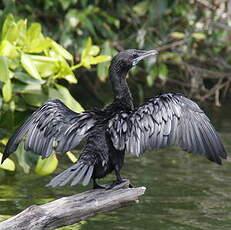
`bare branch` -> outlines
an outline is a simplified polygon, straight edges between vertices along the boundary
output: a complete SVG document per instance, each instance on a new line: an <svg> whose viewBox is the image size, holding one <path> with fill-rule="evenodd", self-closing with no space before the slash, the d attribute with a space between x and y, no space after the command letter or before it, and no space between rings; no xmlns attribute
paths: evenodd
<svg viewBox="0 0 231 230"><path fill-rule="evenodd" d="M67 197L64 197L42 205L34 205L26 209L20 213L13 217L0 223L0 230L11 230L13 229L22 230L28 229L33 230L40 230L44 229L48 230L55 229L62 226L70 225L95 215L99 213L107 212L114 209L133 204L138 202L138 197L144 194L145 190L145 187L140 187L136 188L124 188L108 190L99 189L95 190L90 190L82 193Z"/></svg>

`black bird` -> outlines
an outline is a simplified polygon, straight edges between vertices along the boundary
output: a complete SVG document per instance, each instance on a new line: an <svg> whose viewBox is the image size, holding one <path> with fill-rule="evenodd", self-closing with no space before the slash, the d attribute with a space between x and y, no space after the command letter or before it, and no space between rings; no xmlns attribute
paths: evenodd
<svg viewBox="0 0 231 230"><path fill-rule="evenodd" d="M7 143L3 157L2 162L12 153L17 149L19 143L24 139L24 144L25 150L29 150L41 155L44 158L48 157L54 152L66 152L76 147L82 139L86 139L86 144L80 155L78 162L51 180L48 186L62 186L72 181L71 186L80 183L87 185L92 178L95 188L102 187L96 180L104 177L108 174L114 171L116 175L116 180L108 187L110 188L124 181L119 171L123 167L125 151L138 156L146 150L163 148L164 147L174 145L180 146L184 151L197 154L203 155L212 161L221 164L221 158L226 159L226 153L220 138L208 118L195 102L180 94L172 93L158 95L150 99L144 104L134 108L132 96L128 87L126 80L126 76L129 70L145 57L153 56L157 55L157 50L145 51L130 49L118 53L112 60L109 70L109 75L114 95L114 102L101 110L87 111L80 113L75 113L63 104L60 100L56 99L50 100L34 112L14 134Z"/></svg>

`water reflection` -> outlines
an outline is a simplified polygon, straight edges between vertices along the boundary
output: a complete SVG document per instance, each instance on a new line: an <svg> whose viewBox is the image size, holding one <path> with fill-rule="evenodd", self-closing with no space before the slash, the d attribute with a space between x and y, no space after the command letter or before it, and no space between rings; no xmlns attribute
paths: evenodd
<svg viewBox="0 0 231 230"><path fill-rule="evenodd" d="M201 157L185 153L177 148L169 148L160 151L146 152L142 157L138 158L127 156L125 165L123 171L123 175L129 178L135 186L147 186L146 193L141 199L139 204L132 207L128 207L94 217L80 223L76 225L62 228L62 230L78 229L85 230L93 229L95 230L108 229L116 230L121 229L143 230L144 229L167 230L231 230L231 195L230 176L231 166L230 162L225 162L222 167L214 164ZM72 194L83 191L89 188L77 187L66 187L58 189L46 188L44 186L52 176L48 177L40 177L33 174L29 175L17 174L12 177L12 174L3 174L1 170L0 175L0 216L13 215L24 209L29 205L45 203L55 198ZM223 109L207 110L209 116L220 132L225 144L227 151L230 152L231 148L230 140L231 136L231 107L224 107ZM62 168L68 167L63 165Z"/></svg>

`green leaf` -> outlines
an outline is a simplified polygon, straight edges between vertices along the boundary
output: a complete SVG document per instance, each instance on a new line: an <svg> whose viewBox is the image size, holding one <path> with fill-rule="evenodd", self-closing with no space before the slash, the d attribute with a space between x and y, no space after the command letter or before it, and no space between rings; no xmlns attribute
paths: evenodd
<svg viewBox="0 0 231 230"><path fill-rule="evenodd" d="M65 49L60 45L58 44L54 41L52 41L51 44L52 47L55 51L66 59L71 61L72 63L73 61L73 56Z"/></svg>
<svg viewBox="0 0 231 230"><path fill-rule="evenodd" d="M152 75L150 74L148 75L146 81L147 79L147 83L149 87L153 86L154 81L155 77Z"/></svg>
<svg viewBox="0 0 231 230"><path fill-rule="evenodd" d="M7 138L2 138L4 139L0 139L0 143L3 143L1 144L6 145L9 139ZM0 160L0 162L1 162L1 161Z"/></svg>
<svg viewBox="0 0 231 230"><path fill-rule="evenodd" d="M4 22L1 36L2 38L2 40L8 40L9 42L13 42L17 40L18 36L18 29L13 15L11 13L6 19Z"/></svg>
<svg viewBox="0 0 231 230"><path fill-rule="evenodd" d="M108 65L105 63L99 63L101 64L97 65L97 75L99 79L103 82L105 82L106 79L108 75Z"/></svg>
<svg viewBox="0 0 231 230"><path fill-rule="evenodd" d="M0 168L8 171L15 171L15 165L13 161L11 159L7 158L8 159L5 159L4 163L0 164ZM0 155L0 162L1 162L3 154L1 152Z"/></svg>
<svg viewBox="0 0 231 230"><path fill-rule="evenodd" d="M59 62L60 66L60 68L59 72L57 76L57 78L63 78L67 80L70 84L76 84L77 82L77 80L73 72L72 71L71 67L69 66L67 62L63 59L63 60Z"/></svg>
<svg viewBox="0 0 231 230"><path fill-rule="evenodd" d="M17 67L21 68L21 64L20 59L19 57L14 58L10 58L9 56L8 60L9 70L10 78L14 77L13 76L13 74L11 74L11 70L13 71L17 68L19 68Z"/></svg>
<svg viewBox="0 0 231 230"><path fill-rule="evenodd" d="M196 33L192 33L192 37L198 41L205 40L206 38L206 37L205 33L199 32L194 32Z"/></svg>
<svg viewBox="0 0 231 230"><path fill-rule="evenodd" d="M35 65L34 65L33 61L29 55L23 54L21 56L21 61L22 65L27 72L33 77L37 79L40 79L41 80L40 74L39 73Z"/></svg>
<svg viewBox="0 0 231 230"><path fill-rule="evenodd" d="M86 42L85 46L82 52L80 66L84 66L84 67L89 69L91 66L99 63L108 61L112 58L110 56L106 55L101 55L96 57L94 56L98 55L100 50L98 46L96 46L92 45L92 41L91 38L88 38ZM77 68L77 66L74 66L74 68Z"/></svg>
<svg viewBox="0 0 231 230"><path fill-rule="evenodd" d="M84 111L83 107L73 98L68 90L68 89L61 85L57 84L55 84L57 89L51 88L49 88L49 99L57 98L61 100L71 109L76 112L80 112Z"/></svg>
<svg viewBox="0 0 231 230"><path fill-rule="evenodd" d="M170 37L174 39L180 39L178 40L183 39L185 38L185 34L181 32L172 32L171 34L170 32Z"/></svg>
<svg viewBox="0 0 231 230"><path fill-rule="evenodd" d="M26 102L28 104L33 106L38 107L42 106L48 99L47 95L42 92L43 91L37 91L39 92L29 93L25 92L22 96Z"/></svg>
<svg viewBox="0 0 231 230"><path fill-rule="evenodd" d="M41 26L39 23L32 23L26 33L27 37L26 46L22 48L25 52L34 53L39 53L47 49L51 46L51 39L47 38L44 38L41 31L42 31Z"/></svg>
<svg viewBox="0 0 231 230"><path fill-rule="evenodd" d="M11 14L9 14L5 20L2 27L2 39L3 41L4 37L7 33L7 32L12 24L16 23L15 22L14 16Z"/></svg>
<svg viewBox="0 0 231 230"><path fill-rule="evenodd" d="M9 78L4 85L2 89L2 92L4 101L9 102L12 97L12 90L11 81Z"/></svg>
<svg viewBox="0 0 231 230"><path fill-rule="evenodd" d="M41 25L38 23L32 23L30 27L28 29L26 33L27 34L27 38L29 42L33 42L33 41L38 39L40 37L42 29L41 30Z"/></svg>
<svg viewBox="0 0 231 230"><path fill-rule="evenodd" d="M111 59L111 57L106 55L102 55L95 57L91 57L90 60L90 64L92 65L96 65L96 64L108 61L112 60Z"/></svg>
<svg viewBox="0 0 231 230"><path fill-rule="evenodd" d="M17 40L17 46L22 47L20 48L24 48L25 45L27 40L27 34L26 36L27 26L27 21L26 19L24 20L20 20L18 21L16 26L17 30L17 37L16 42Z"/></svg>
<svg viewBox="0 0 231 230"><path fill-rule="evenodd" d="M158 68L159 66L159 78L163 79L164 80L167 78L168 74L168 68L166 64L159 64Z"/></svg>
<svg viewBox="0 0 231 230"><path fill-rule="evenodd" d="M30 53L39 53L43 52L50 47L50 39L46 38L43 38L42 34L41 36L40 34L40 39L37 39L35 40L29 44L28 44L29 46L25 49L24 50L25 52Z"/></svg>
<svg viewBox="0 0 231 230"><path fill-rule="evenodd" d="M78 160L72 152L69 151L67 152L66 153L68 157L71 161L73 163L77 162L77 160Z"/></svg>
<svg viewBox="0 0 231 230"><path fill-rule="evenodd" d="M28 164L27 153L24 148L24 143L22 143L24 142L20 143L15 153L18 159L19 164L23 169L26 174L28 174L30 171L30 165Z"/></svg>
<svg viewBox="0 0 231 230"><path fill-rule="evenodd" d="M110 63L106 62L102 62L97 65L97 76L98 76L100 80L104 82L106 79L108 75L108 71ZM105 42L103 46L102 52L100 52L104 55L110 56L108 57L115 56L113 55L117 52L110 46L109 42Z"/></svg>
<svg viewBox="0 0 231 230"><path fill-rule="evenodd" d="M71 27L75 28L80 22L79 18L78 17L79 14L77 10L75 9L72 9L68 10L68 11L65 17L66 19L66 20Z"/></svg>
<svg viewBox="0 0 231 230"><path fill-rule="evenodd" d="M9 73L8 66L7 57L3 56L0 56L0 81L4 82L5 84L9 79Z"/></svg>
<svg viewBox="0 0 231 230"><path fill-rule="evenodd" d="M56 87L61 95L62 95L63 99L63 100L68 107L73 110L77 112L83 112L84 110L82 106L72 97L69 91L66 87L62 86L63 85L56 84Z"/></svg>
<svg viewBox="0 0 231 230"><path fill-rule="evenodd" d="M58 165L58 160L55 154L54 154L49 157L45 159L42 159L41 156L39 158L36 165L35 169L35 173L41 176L49 175L49 174L53 173L56 169Z"/></svg>
<svg viewBox="0 0 231 230"><path fill-rule="evenodd" d="M100 48L98 46L94 45L90 47L89 54L91 56L95 56L99 54L100 50Z"/></svg>
<svg viewBox="0 0 231 230"><path fill-rule="evenodd" d="M155 81L157 76L158 76L159 70L157 65L153 65L155 66L153 67L148 75L146 81L147 79L147 83L149 87L152 87Z"/></svg>
<svg viewBox="0 0 231 230"><path fill-rule="evenodd" d="M84 48L81 55L81 59L83 59L89 56L90 56L90 52L92 45L92 41L90 37L86 40Z"/></svg>
<svg viewBox="0 0 231 230"><path fill-rule="evenodd" d="M58 61L60 60L57 58L44 56L38 55L27 55L34 61L49 63L53 63L53 64L57 62Z"/></svg>
<svg viewBox="0 0 231 230"><path fill-rule="evenodd" d="M0 45L0 55L5 56L6 56L13 59L18 57L18 55L17 48L8 41L6 40L5 40L1 42Z"/></svg>
<svg viewBox="0 0 231 230"><path fill-rule="evenodd" d="M178 54L174 52L163 52L159 57L159 61L161 62L165 62L169 60L171 60L173 62L178 63L178 64L182 62L182 57Z"/></svg>
<svg viewBox="0 0 231 230"><path fill-rule="evenodd" d="M159 60L164 61L170 60L176 56L177 55L173 52L162 52L160 57Z"/></svg>
<svg viewBox="0 0 231 230"><path fill-rule="evenodd" d="M14 77L21 82L32 85L37 84L35 85L40 85L45 83L45 81L43 80L41 80L33 78L27 74L22 72L15 72L15 73Z"/></svg>
<svg viewBox="0 0 231 230"><path fill-rule="evenodd" d="M30 94L34 95L35 94L40 95L38 94L42 93L42 88L40 84L28 84L20 82L15 81L13 84L14 93L17 94L17 93L24 94ZM14 98L14 102L15 100L17 98Z"/></svg>
<svg viewBox="0 0 231 230"><path fill-rule="evenodd" d="M21 112L26 112L28 111L28 107L22 97L18 96L16 96L13 101L15 104L15 112L17 111ZM19 116L17 116L17 120L19 120ZM24 117L21 119L25 119L26 118L22 115ZM14 123L16 123L15 120ZM22 114L24 113L20 113Z"/></svg>
<svg viewBox="0 0 231 230"><path fill-rule="evenodd" d="M67 80L70 84L76 84L77 82L77 80L73 73L69 74L65 74L63 78Z"/></svg>
<svg viewBox="0 0 231 230"><path fill-rule="evenodd" d="M35 57L31 57L33 61L33 63L39 73L41 77L45 78L48 77L53 76L58 73L58 72L60 68L60 60L50 61L49 62L48 57L44 57L44 60L42 60L42 55L39 61L38 59L34 58ZM36 56L34 55L29 55L32 56ZM52 59L54 60L54 58L49 58ZM45 60L46 58L47 60Z"/></svg>
<svg viewBox="0 0 231 230"><path fill-rule="evenodd" d="M144 16L147 12L149 8L149 1L145 0L144 1L138 2L133 8L133 9L138 16Z"/></svg>

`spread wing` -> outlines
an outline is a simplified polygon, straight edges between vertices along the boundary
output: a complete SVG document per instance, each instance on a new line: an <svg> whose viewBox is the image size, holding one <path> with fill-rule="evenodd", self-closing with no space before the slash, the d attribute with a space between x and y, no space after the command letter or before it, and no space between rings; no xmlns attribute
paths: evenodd
<svg viewBox="0 0 231 230"><path fill-rule="evenodd" d="M29 150L39 154L44 158L49 156L53 151L60 152L65 152L72 149L79 144L82 139L86 136L89 129L93 126L95 122L94 118L94 114L90 112L76 113L64 105L59 99L54 99L49 101L33 113L13 135L8 142L6 146L2 161L3 162L10 154L16 150L20 142L24 139L25 143L24 146L26 150Z"/></svg>
<svg viewBox="0 0 231 230"><path fill-rule="evenodd" d="M130 113L121 112L108 122L108 131L111 135L111 139L115 148L119 150L125 149L126 151L138 156L146 150L163 148L167 146L176 145L181 147L185 151L192 153L204 155L210 160L215 162L221 165L221 158L226 158L226 153L220 138L211 123L209 119L199 107L196 103L179 94L163 94L151 99L146 103Z"/></svg>

